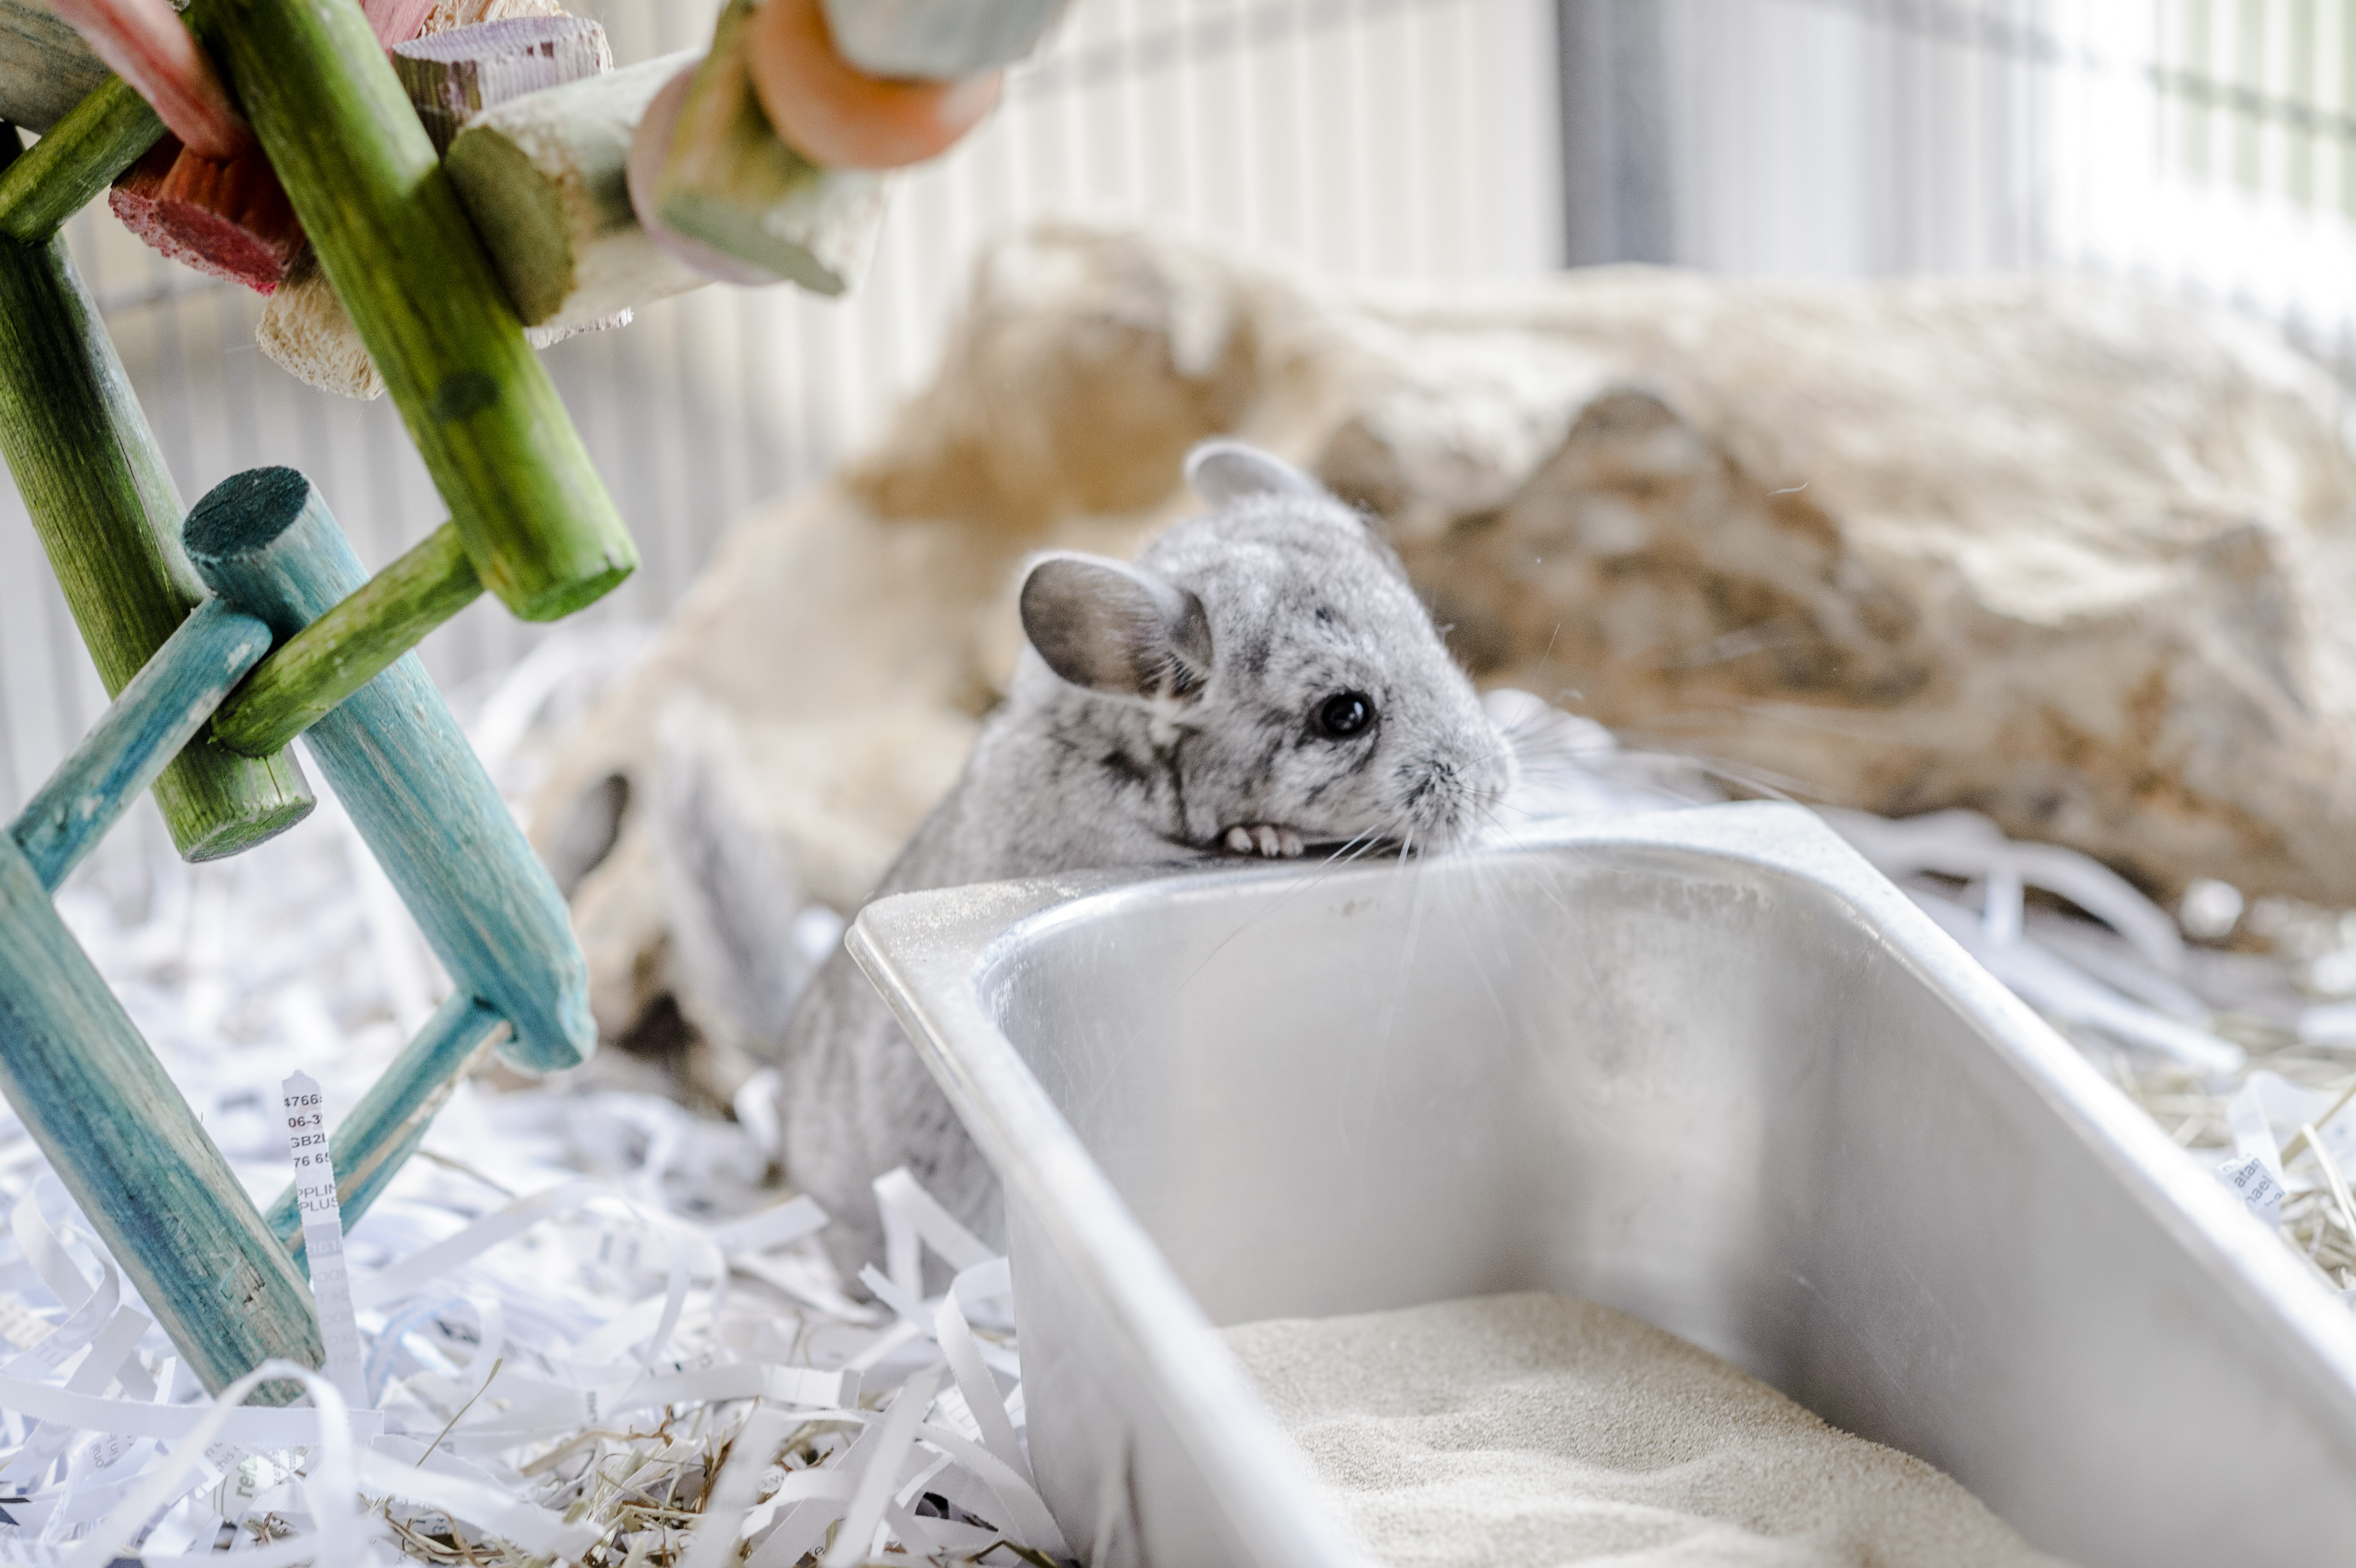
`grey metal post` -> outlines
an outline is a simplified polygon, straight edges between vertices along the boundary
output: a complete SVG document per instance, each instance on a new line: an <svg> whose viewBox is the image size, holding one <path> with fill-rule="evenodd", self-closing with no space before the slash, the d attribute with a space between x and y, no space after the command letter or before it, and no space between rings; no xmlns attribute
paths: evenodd
<svg viewBox="0 0 2356 1568"><path fill-rule="evenodd" d="M1670 261L1676 260L1670 131L1666 111L1667 70L1663 0L1557 0L1560 62L1561 135L1564 189L1565 261L1572 265L1613 261Z"/></svg>

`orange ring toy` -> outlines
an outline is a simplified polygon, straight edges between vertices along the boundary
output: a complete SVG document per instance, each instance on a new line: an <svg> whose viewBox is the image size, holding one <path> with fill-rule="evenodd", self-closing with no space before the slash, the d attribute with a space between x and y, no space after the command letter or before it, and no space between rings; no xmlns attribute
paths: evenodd
<svg viewBox="0 0 2356 1568"><path fill-rule="evenodd" d="M948 82L884 80L862 73L841 59L833 47L819 0L766 0L753 10L747 25L746 55L753 85L774 127L785 141L822 167L887 168L924 161L946 150L987 115L1001 95L1002 70Z"/></svg>

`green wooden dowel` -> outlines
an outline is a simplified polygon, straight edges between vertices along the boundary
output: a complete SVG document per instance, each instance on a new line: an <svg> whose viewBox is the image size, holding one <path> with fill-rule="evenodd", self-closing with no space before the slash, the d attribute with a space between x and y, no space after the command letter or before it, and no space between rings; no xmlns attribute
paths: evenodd
<svg viewBox="0 0 2356 1568"><path fill-rule="evenodd" d="M164 125L148 103L119 78L110 77L52 126L40 141L0 174L0 235L21 243L39 243L52 237L64 221L102 193L164 134ZM14 152L16 139L12 130L0 136Z"/></svg>
<svg viewBox="0 0 2356 1568"><path fill-rule="evenodd" d="M310 1296L294 1264L107 985L61 921L38 877L9 835L0 834L0 1090L200 1381L215 1392L273 1355L316 1366L323 1354ZM301 1390L283 1383L264 1391L282 1404Z"/></svg>
<svg viewBox="0 0 2356 1568"><path fill-rule="evenodd" d="M556 619L602 596L636 567L637 553L560 400L533 352L402 87L355 0L212 0L207 37L398 407L487 587L526 620Z"/></svg>
<svg viewBox="0 0 2356 1568"><path fill-rule="evenodd" d="M48 62L59 80L90 83L82 96L48 124L40 143L27 152L16 168L0 173L0 235L23 242L45 241L70 218L102 192L162 137L166 127L134 88L112 74L74 37L70 50L27 51L20 66L37 67L36 53L66 54ZM173 0L200 38L209 16L209 0ZM20 8L25 0L0 0L0 11Z"/></svg>
<svg viewBox="0 0 2356 1568"><path fill-rule="evenodd" d="M241 754L260 757L283 747L481 594L481 585L454 524L446 524L271 654L213 718L213 735L220 743Z"/></svg>
<svg viewBox="0 0 2356 1568"><path fill-rule="evenodd" d="M306 732L306 748L457 987L485 1000L516 1027L501 1058L533 1073L574 1066L594 1049L597 1033L587 1006L587 967L573 936L567 907L419 660L404 654ZM232 475L198 500L183 531L187 551L208 583L232 605L261 619L281 638L289 637L365 585L366 574L315 488L295 470L270 467Z"/></svg>
<svg viewBox="0 0 2356 1568"><path fill-rule="evenodd" d="M42 786L8 830L46 887L53 890L200 729L225 695L267 653L272 640L268 627L211 598L197 608L124 688L107 712Z"/></svg>
<svg viewBox="0 0 2356 1568"><path fill-rule="evenodd" d="M120 693L205 595L178 543L181 502L103 327L59 238L36 247L0 240L0 446L108 694ZM186 748L156 781L154 793L182 855L198 860L236 853L299 822L316 804L291 752L251 761L201 738ZM18 145L11 129L0 134L0 162Z"/></svg>
<svg viewBox="0 0 2356 1568"><path fill-rule="evenodd" d="M329 1141L340 1215L347 1230L354 1225L412 1155L468 1065L504 1037L509 1025L494 1009L463 991L453 992L337 1127ZM265 1221L307 1276L307 1262L295 1189L290 1183L266 1212Z"/></svg>

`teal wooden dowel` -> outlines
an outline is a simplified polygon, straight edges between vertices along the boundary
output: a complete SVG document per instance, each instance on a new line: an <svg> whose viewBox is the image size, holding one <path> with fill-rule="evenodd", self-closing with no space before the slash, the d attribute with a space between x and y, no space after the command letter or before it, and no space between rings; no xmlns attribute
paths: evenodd
<svg viewBox="0 0 2356 1568"><path fill-rule="evenodd" d="M338 1125L329 1140L341 1219L347 1230L359 1220L418 1147L434 1115L479 1051L494 1042L509 1026L495 1010L461 990L449 997ZM307 1275L307 1264L295 1189L291 1183L266 1212L266 1222Z"/></svg>
<svg viewBox="0 0 2356 1568"><path fill-rule="evenodd" d="M588 1009L586 967L572 932L566 906L413 653L397 660L306 731L308 748L458 988L483 999L515 1026L515 1037L499 1050L504 1060L535 1073L576 1065L594 1047L595 1029ZM368 577L314 486L294 469L265 467L230 477L200 499L185 524L183 543L202 579L229 603L265 622L282 643L360 587Z"/></svg>
<svg viewBox="0 0 2356 1568"><path fill-rule="evenodd" d="M41 880L10 837L0 834L0 1089L187 1363L209 1390L218 1391L273 1356L316 1366L323 1356L309 1293L287 1255L122 1007L58 915ZM275 1384L265 1391L282 1403L300 1392L299 1385Z"/></svg>
<svg viewBox="0 0 2356 1568"><path fill-rule="evenodd" d="M53 891L209 720L230 690L271 648L270 629L258 620L230 610L220 599L208 599L196 609L123 690L100 720L27 805L9 831L46 888Z"/></svg>

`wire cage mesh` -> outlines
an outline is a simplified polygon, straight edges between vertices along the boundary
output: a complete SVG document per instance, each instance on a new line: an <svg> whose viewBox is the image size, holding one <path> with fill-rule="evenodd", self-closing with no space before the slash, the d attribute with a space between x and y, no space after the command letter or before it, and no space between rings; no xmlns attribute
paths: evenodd
<svg viewBox="0 0 2356 1568"><path fill-rule="evenodd" d="M1670 261L1748 276L1872 276L1903 272L2068 267L2128 273L2253 309L2280 322L2347 376L2355 365L2345 327L2356 305L2356 7L2342 0L1565 0L1562 14L1569 261Z"/></svg>

